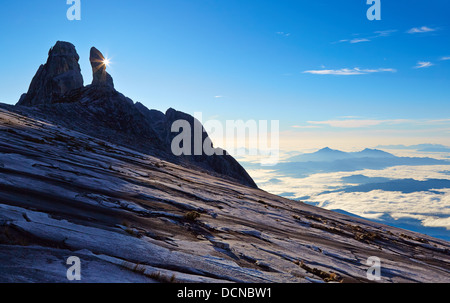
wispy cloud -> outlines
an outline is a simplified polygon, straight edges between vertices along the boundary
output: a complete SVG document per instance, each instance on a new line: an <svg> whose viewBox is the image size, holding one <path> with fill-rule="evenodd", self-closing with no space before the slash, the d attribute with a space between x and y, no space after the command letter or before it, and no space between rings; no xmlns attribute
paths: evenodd
<svg viewBox="0 0 450 303"><path fill-rule="evenodd" d="M334 127L335 128L361 128L375 126L386 125L390 126L397 125L407 125L411 126L413 125L419 127L441 125L450 125L450 119L363 119L355 117L349 116L347 117L343 117L340 119L336 119L321 121L307 121L308 124L316 126L318 125ZM418 128L413 130L416 132L419 132Z"/></svg>
<svg viewBox="0 0 450 303"><path fill-rule="evenodd" d="M350 39L343 39L336 42L333 42L333 44L340 43L345 43L347 42L351 44L359 43L364 42L369 42L373 40L374 39L381 37L387 37L391 35L396 32L398 31L396 30L385 30L383 31L376 31L372 33L374 34L369 34L365 37L356 38Z"/></svg>
<svg viewBox="0 0 450 303"><path fill-rule="evenodd" d="M349 41L352 44L364 42L368 42L371 40L364 38L356 38Z"/></svg>
<svg viewBox="0 0 450 303"><path fill-rule="evenodd" d="M428 120L424 122L427 124L448 124L450 123L450 119L435 119L433 120Z"/></svg>
<svg viewBox="0 0 450 303"><path fill-rule="evenodd" d="M371 34L368 34L362 35L363 37L354 38L350 39L342 39L336 42L332 42L332 44L341 43L348 43L353 44L363 42L370 42L377 39L381 37L388 37L393 35L395 33L399 31L395 29L392 29L388 30L375 31ZM439 28L434 28L426 26L421 26L423 27L415 27L410 29L406 31L406 33L411 34L416 34L432 32L439 30ZM358 36L360 35L358 34L353 34Z"/></svg>
<svg viewBox="0 0 450 303"><path fill-rule="evenodd" d="M443 56L445 57L441 57L440 60L443 61L450 60L450 56Z"/></svg>
<svg viewBox="0 0 450 303"><path fill-rule="evenodd" d="M291 33L288 33L280 31L278 32L276 32L276 34L282 36L287 37L291 36Z"/></svg>
<svg viewBox="0 0 450 303"><path fill-rule="evenodd" d="M316 125L295 125L291 126L292 128L301 129L309 129L320 128L320 126Z"/></svg>
<svg viewBox="0 0 450 303"><path fill-rule="evenodd" d="M412 28L406 32L410 34L422 33L433 32L437 30L436 28L432 28L425 26L421 26L423 27L416 27Z"/></svg>
<svg viewBox="0 0 450 303"><path fill-rule="evenodd" d="M427 68L433 66L434 64L430 62L421 61L420 60L414 68L418 69L423 68Z"/></svg>
<svg viewBox="0 0 450 303"><path fill-rule="evenodd" d="M338 118L345 119L357 119L362 117L358 116L355 116L349 115L351 116L342 116Z"/></svg>
<svg viewBox="0 0 450 303"><path fill-rule="evenodd" d="M396 32L398 31L396 30L386 30L382 31L375 31L376 37L386 37L391 35Z"/></svg>
<svg viewBox="0 0 450 303"><path fill-rule="evenodd" d="M359 128L366 127L375 126L383 124L399 124L408 122L411 120L401 119L382 120L372 119L368 119L364 120L362 119L345 119L343 120L338 120L316 121L308 121L309 124L318 125L325 125L338 128Z"/></svg>
<svg viewBox="0 0 450 303"><path fill-rule="evenodd" d="M217 99L223 98L225 97L221 95L217 95L213 97Z"/></svg>
<svg viewBox="0 0 450 303"><path fill-rule="evenodd" d="M396 72L396 70L391 68L366 69L354 68L348 69L350 68L342 68L344 69L333 70L331 69L313 70L304 71L303 73L313 74L320 75L363 75L372 73L389 72Z"/></svg>

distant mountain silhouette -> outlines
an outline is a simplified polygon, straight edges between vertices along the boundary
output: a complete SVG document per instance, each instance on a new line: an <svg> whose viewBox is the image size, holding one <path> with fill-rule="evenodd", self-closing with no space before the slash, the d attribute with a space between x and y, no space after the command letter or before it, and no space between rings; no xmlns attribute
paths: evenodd
<svg viewBox="0 0 450 303"><path fill-rule="evenodd" d="M313 153L308 153L295 156L288 159L289 162L306 162L313 161L328 162L338 160L350 159L359 158L390 158L395 156L387 152L380 150L367 148L361 151L357 152L345 152L337 150L331 149L327 147Z"/></svg>
<svg viewBox="0 0 450 303"><path fill-rule="evenodd" d="M377 146L377 148L384 149L396 149L415 150L425 152L450 152L450 147L448 146L443 145L439 144L420 144L416 145L412 145L408 146L402 145L383 145Z"/></svg>
<svg viewBox="0 0 450 303"><path fill-rule="evenodd" d="M295 156L288 159L291 162L298 162L319 161L330 161L343 159L347 159L351 157L349 154L338 150L331 149L328 147L324 148L319 150L319 151L312 153L308 153Z"/></svg>
<svg viewBox="0 0 450 303"><path fill-rule="evenodd" d="M440 160L427 157L398 157L390 153L376 149L367 149L357 152L346 152L325 148L313 153L303 154L289 158L287 162L280 163L273 167L276 170L283 174L300 178L306 177L315 173L342 172L348 172L366 169L370 169L379 170L394 166L409 165L409 166L426 165L449 165L450 161L446 160ZM247 164L247 168L252 166Z"/></svg>
<svg viewBox="0 0 450 303"><path fill-rule="evenodd" d="M349 153L353 156L359 158L369 157L370 158L392 158L396 157L394 155L384 151L377 149L371 149L367 148L362 151L359 152Z"/></svg>

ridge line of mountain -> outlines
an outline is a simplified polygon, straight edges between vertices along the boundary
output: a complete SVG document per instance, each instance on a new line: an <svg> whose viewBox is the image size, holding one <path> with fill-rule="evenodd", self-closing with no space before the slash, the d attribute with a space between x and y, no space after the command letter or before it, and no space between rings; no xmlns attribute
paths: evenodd
<svg viewBox="0 0 450 303"><path fill-rule="evenodd" d="M41 65L32 80L27 93L23 94L16 105L14 110L26 109L29 114L51 122L116 144L125 146L147 154L159 157L164 160L186 166L230 179L250 187L257 188L256 184L243 167L230 155L222 150L214 147L207 132L202 126L202 134L191 134L191 153L179 156L175 156L172 150L172 141L181 132L172 132L171 126L175 121L182 120L187 121L193 130L194 123L201 123L192 116L171 108L164 113L149 109L139 102L136 103L119 92L115 89L112 77L106 71L107 66L104 55L94 47L90 50L90 62L92 67L93 79L92 84L84 86L79 63L79 56L74 45L68 42L59 41L49 50L47 62ZM194 152L195 136L201 136L202 144L207 140L216 153L208 156L203 149L200 154Z"/></svg>

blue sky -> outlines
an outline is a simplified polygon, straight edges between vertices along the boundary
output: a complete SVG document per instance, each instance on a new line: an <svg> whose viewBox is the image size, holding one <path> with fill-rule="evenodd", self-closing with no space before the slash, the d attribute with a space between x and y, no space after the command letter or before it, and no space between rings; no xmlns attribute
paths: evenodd
<svg viewBox="0 0 450 303"><path fill-rule="evenodd" d="M0 1L0 102L14 104L25 91L39 65L45 62L48 50L58 40L69 41L76 45L85 82L89 84L92 79L88 58L90 46L95 46L110 58L112 63L108 70L114 79L117 90L149 107L165 111L169 106L189 113L202 112L204 118L258 120L280 120L284 147L290 149L312 145L337 147L394 143L437 143L450 144L450 88L450 1L382 0L382 21L370 21L365 17L368 6L365 0L344 1L168 0L122 1L82 0L81 21L70 21L65 17L68 6L65 0L41 1Z"/></svg>

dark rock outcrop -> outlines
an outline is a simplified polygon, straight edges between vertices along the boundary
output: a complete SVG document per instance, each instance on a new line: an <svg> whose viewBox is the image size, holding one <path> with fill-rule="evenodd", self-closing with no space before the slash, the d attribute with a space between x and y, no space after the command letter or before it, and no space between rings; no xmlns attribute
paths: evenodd
<svg viewBox="0 0 450 303"><path fill-rule="evenodd" d="M245 185L256 188L257 186L253 180L242 166L230 155L226 151L219 148L215 148L208 134L199 121L192 116L183 112L177 111L171 108L166 111L166 114L155 110L150 110L138 102L136 106L141 113L152 123L153 128L157 133L161 142L163 142L164 146L171 147L174 138L180 134L180 132L172 132L171 128L174 122L180 120L188 122L192 133L190 140L191 149L189 155L180 156L186 161L207 169L211 169L215 172L222 175L227 176L239 181ZM196 145L202 147L206 145L211 148L212 154L206 154L203 148L196 150ZM201 128L196 133L195 127Z"/></svg>
<svg viewBox="0 0 450 303"><path fill-rule="evenodd" d="M106 72L106 66L107 68L106 60L102 53L94 47L92 47L90 53L90 61L92 68L93 74L93 78L92 85L105 86L112 88L114 88L113 78Z"/></svg>
<svg viewBox="0 0 450 303"><path fill-rule="evenodd" d="M30 85L28 92L21 97L18 105L31 106L42 104L51 104L68 92L83 87L83 79L80 67L78 63L79 57L73 44L59 41L50 49L48 59L46 64L40 66Z"/></svg>
<svg viewBox="0 0 450 303"><path fill-rule="evenodd" d="M79 58L72 44L65 42L58 42L50 51L47 64L41 67L33 80L28 93L21 98L17 105L29 107L34 107L33 114L59 125L120 145L157 157L161 159L236 181L247 186L257 188L256 184L241 165L231 156L222 150L214 148L208 135L199 122L191 115L172 109L167 110L165 114L156 110L151 110L140 103L136 103L114 89L113 79L106 71L105 59L102 53L93 47L90 53L90 60L93 72L93 79L92 84L84 87L78 63ZM186 120L194 131L194 125L200 125L201 129L197 138L192 132L191 141L192 148L191 153L176 156L171 149L172 141L179 133L171 131L172 125L177 120ZM200 142L201 146L206 142L215 153L207 155L201 148L200 154L194 146Z"/></svg>
<svg viewBox="0 0 450 303"><path fill-rule="evenodd" d="M141 152L159 156L167 152L158 135L153 129L151 122L142 115L136 108L133 101L117 91L107 86L98 86L90 85L79 89L73 90L62 97L54 104L43 104L37 107L42 118L53 122L57 124L101 139L137 150Z"/></svg>

